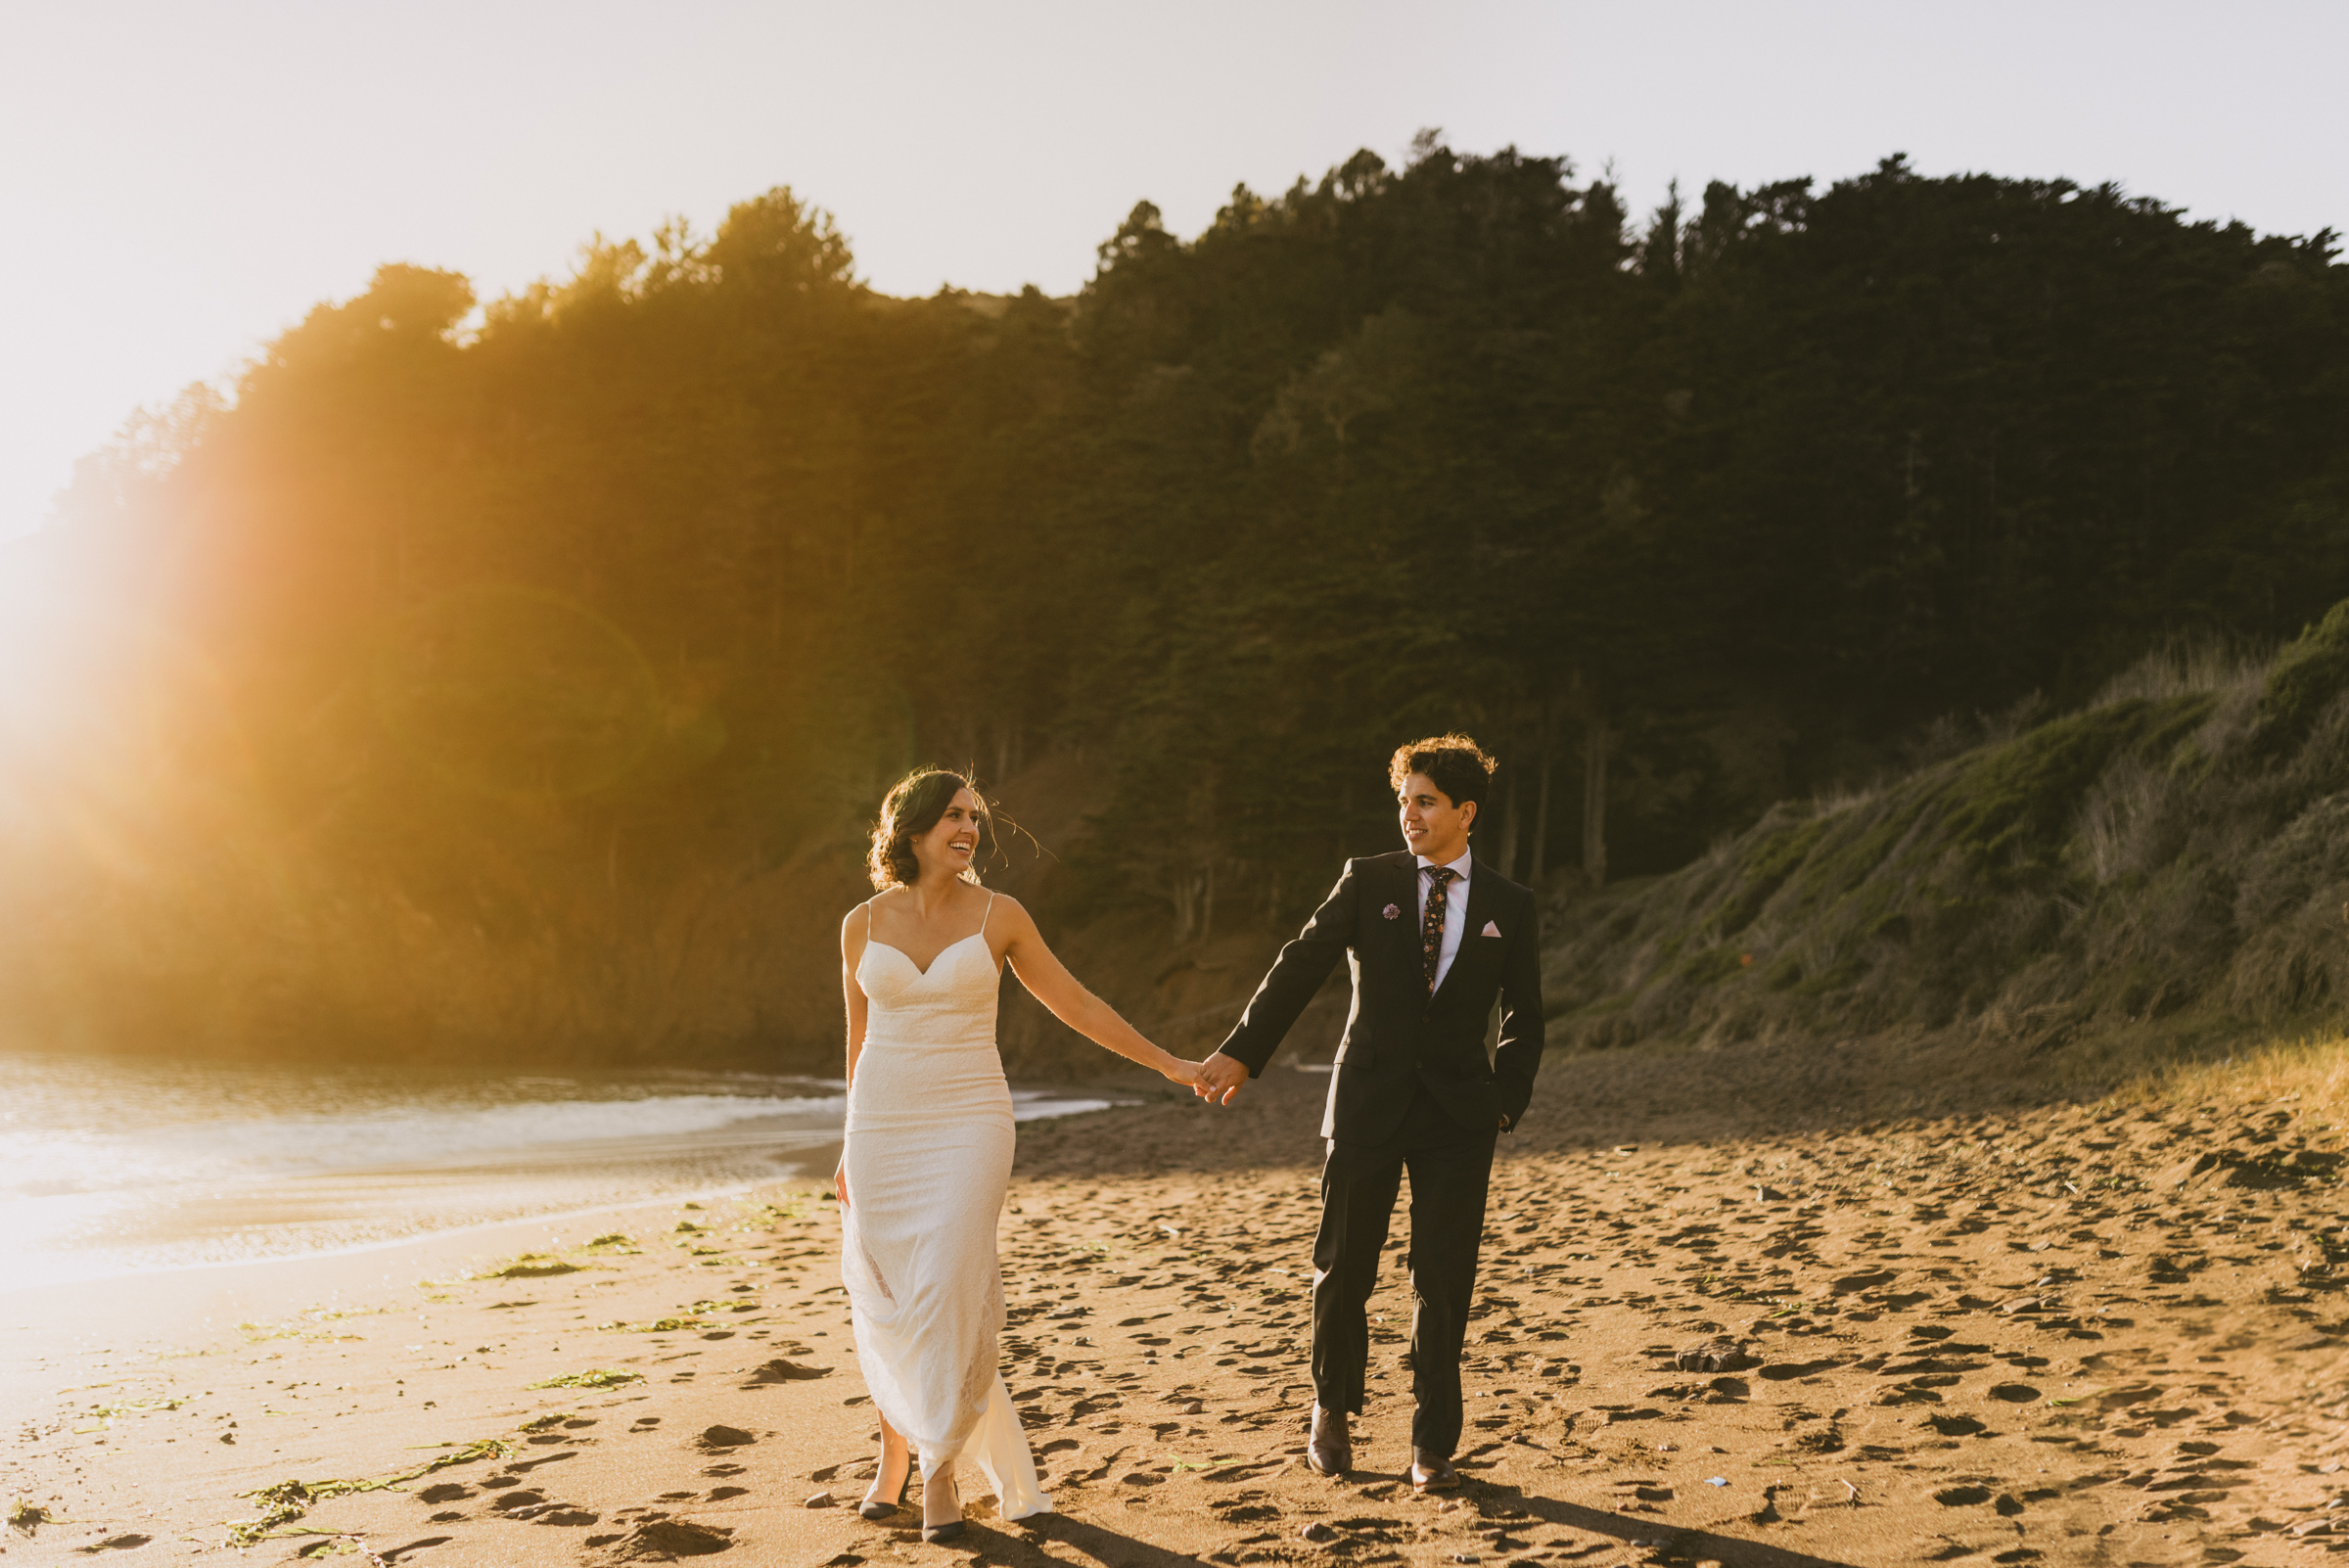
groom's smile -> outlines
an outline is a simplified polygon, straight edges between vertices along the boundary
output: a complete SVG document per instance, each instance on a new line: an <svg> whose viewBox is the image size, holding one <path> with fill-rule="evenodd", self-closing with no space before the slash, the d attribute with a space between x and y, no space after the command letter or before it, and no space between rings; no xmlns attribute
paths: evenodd
<svg viewBox="0 0 2349 1568"><path fill-rule="evenodd" d="M1413 772L1405 779L1398 790L1399 815L1407 849L1435 864L1449 864L1466 852L1469 831L1479 808L1476 802L1457 805L1426 775Z"/></svg>

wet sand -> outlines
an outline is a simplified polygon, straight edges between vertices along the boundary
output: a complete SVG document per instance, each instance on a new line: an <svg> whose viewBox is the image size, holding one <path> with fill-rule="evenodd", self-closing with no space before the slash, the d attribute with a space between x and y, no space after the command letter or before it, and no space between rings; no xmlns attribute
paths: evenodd
<svg viewBox="0 0 2349 1568"><path fill-rule="evenodd" d="M881 1525L857 1518L874 1432L838 1288L836 1205L806 1185L332 1259L0 1295L7 1562L226 1555L436 1564L623 1563L706 1556L755 1563L1317 1564L2292 1563L2349 1548L2349 1240L2342 1227L2341 1130L2293 1106L2059 1101L1974 1051L1860 1045L1553 1060L1523 1133L1502 1140L1469 1349L1462 1492L1422 1499L1402 1482L1409 1408L1403 1217L1376 1301L1372 1396L1348 1480L1317 1477L1303 1462L1318 1099L1326 1079L1278 1067L1226 1112L1170 1099L1021 1128L1021 1159L1000 1231L1010 1310L1003 1362L1060 1513L1005 1526L965 1467L973 1530L954 1547L923 1545L911 1509Z"/></svg>

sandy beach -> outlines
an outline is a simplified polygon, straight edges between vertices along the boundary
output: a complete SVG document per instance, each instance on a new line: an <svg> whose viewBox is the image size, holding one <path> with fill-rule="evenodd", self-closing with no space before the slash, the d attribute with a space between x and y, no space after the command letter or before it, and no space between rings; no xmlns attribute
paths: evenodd
<svg viewBox="0 0 2349 1568"><path fill-rule="evenodd" d="M1282 1563L2291 1563L2349 1548L2349 1253L2339 1194L2342 1130L2290 1104L2067 1101L1957 1046L1947 1055L1859 1044L1553 1059L1522 1132L1501 1142L1469 1350L1462 1492L1421 1499L1401 1481L1409 1406L1403 1217L1375 1312L1373 1389L1350 1479L1316 1477L1302 1459L1320 1075L1278 1066L1225 1112L1172 1098L1025 1127L1000 1234L1009 1303L1003 1363L1060 1512L1005 1526L965 1468L974 1530L953 1548L922 1545L911 1509L881 1525L856 1517L874 1433L838 1286L836 1204L806 1182L727 1198L522 1223L368 1253L0 1294L7 1562L218 1557L499 1565L726 1560L849 1568L874 1561L1134 1565Z"/></svg>

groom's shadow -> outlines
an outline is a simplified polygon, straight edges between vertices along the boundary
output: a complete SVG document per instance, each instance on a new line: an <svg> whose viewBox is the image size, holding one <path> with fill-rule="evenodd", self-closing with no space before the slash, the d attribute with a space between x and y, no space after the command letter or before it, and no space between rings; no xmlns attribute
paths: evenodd
<svg viewBox="0 0 2349 1568"><path fill-rule="evenodd" d="M967 1550L983 1553L990 1563L1024 1564L1031 1561L1065 1568L1066 1559L1046 1555L1036 1543L1050 1542L1071 1547L1103 1568L1201 1568L1201 1557L1160 1546L1079 1518L1055 1512L1029 1520L1007 1530L991 1520L986 1528L974 1529L961 1545Z"/></svg>
<svg viewBox="0 0 2349 1568"><path fill-rule="evenodd" d="M1855 1568L1851 1564L1736 1536L1727 1536L1699 1528L1672 1527L1654 1519L1638 1518L1529 1494L1515 1488L1491 1488L1542 1522L1613 1538L1628 1545L1636 1541L1669 1542L1671 1559L1717 1560L1727 1568ZM1102 1568L1199 1568L1201 1557L1153 1545L1069 1514L1047 1514L1009 1530L990 1524L973 1530L961 1546L997 1564L1065 1563L1066 1559L1046 1556L1035 1543L1051 1542L1073 1548ZM1390 1479L1377 1473L1356 1471L1356 1482Z"/></svg>
<svg viewBox="0 0 2349 1568"><path fill-rule="evenodd" d="M1715 1560L1728 1568L1856 1568L1851 1564L1738 1536L1725 1535L1699 1527L1673 1526L1655 1518L1641 1518L1540 1496L1515 1485L1473 1481L1476 1489L1508 1502L1542 1523L1614 1538L1627 1544L1637 1541L1669 1543L1669 1560ZM1395 1479L1407 1482L1407 1475L1397 1475Z"/></svg>

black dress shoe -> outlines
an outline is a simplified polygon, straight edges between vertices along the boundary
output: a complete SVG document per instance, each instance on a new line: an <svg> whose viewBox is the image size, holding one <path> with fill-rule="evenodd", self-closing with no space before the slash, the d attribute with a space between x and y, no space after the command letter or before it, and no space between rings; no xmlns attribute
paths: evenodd
<svg viewBox="0 0 2349 1568"><path fill-rule="evenodd" d="M1454 1490L1460 1479L1449 1456L1439 1455L1430 1451L1414 1448L1409 1476L1410 1483L1417 1493Z"/></svg>
<svg viewBox="0 0 2349 1568"><path fill-rule="evenodd" d="M1313 1408L1308 1448L1309 1464L1318 1473L1341 1477L1352 1469L1351 1442L1345 1413L1329 1411L1316 1405Z"/></svg>

